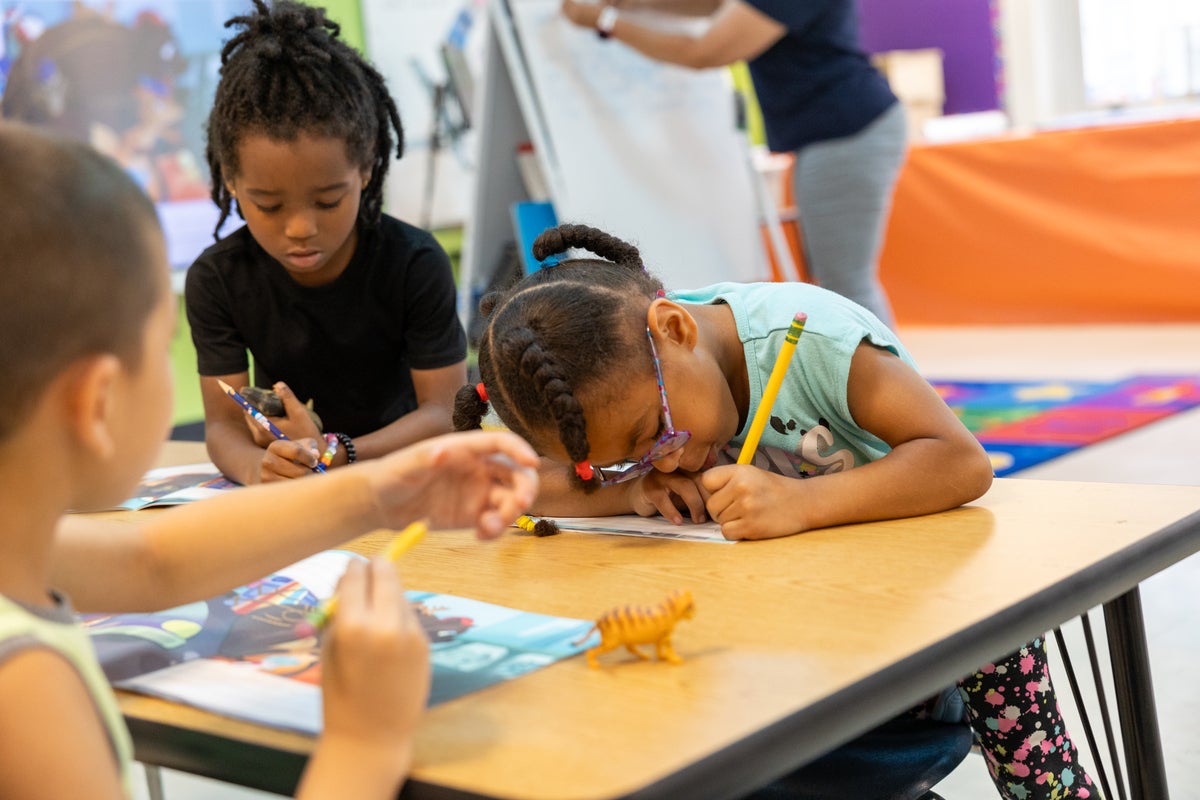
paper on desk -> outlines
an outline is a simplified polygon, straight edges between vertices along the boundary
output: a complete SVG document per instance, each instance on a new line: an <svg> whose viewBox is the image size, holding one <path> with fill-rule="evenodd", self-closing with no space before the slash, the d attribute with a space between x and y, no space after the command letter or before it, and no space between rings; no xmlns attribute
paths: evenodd
<svg viewBox="0 0 1200 800"><path fill-rule="evenodd" d="M105 675L119 688L170 699L224 715L279 728L313 734L321 730L320 673L320 642L314 637L297 638L296 627L318 603L330 596L349 561L362 556L338 550L322 552L258 581L209 600L150 614L84 615ZM429 638L433 675L429 704L436 704L524 674L583 651L592 621L550 616L450 595L408 590L406 595Z"/></svg>
<svg viewBox="0 0 1200 800"><path fill-rule="evenodd" d="M619 515L604 517L546 517L562 529L586 533L597 533L694 541L733 543L722 535L720 525L714 522L694 523L687 521L677 525L662 517L644 517L637 515Z"/></svg>
<svg viewBox="0 0 1200 800"><path fill-rule="evenodd" d="M255 664L203 658L182 663L115 684L118 688L159 697L200 708L232 718L312 735L318 734L322 726L320 686L284 679L261 670Z"/></svg>
<svg viewBox="0 0 1200 800"><path fill-rule="evenodd" d="M192 502L217 495L224 491L239 486L224 477L211 461L193 464L155 469L146 473L130 498L117 506L115 510L137 510L142 508L175 505Z"/></svg>

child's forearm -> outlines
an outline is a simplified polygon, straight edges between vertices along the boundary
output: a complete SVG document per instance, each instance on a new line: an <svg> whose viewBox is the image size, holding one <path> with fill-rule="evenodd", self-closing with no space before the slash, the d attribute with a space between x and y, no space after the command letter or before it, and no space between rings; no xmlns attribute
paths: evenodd
<svg viewBox="0 0 1200 800"><path fill-rule="evenodd" d="M567 471L568 467L543 459L539 469L539 493L530 512L539 515L562 516L608 516L633 513L633 507L627 490L633 483L628 483L587 493L573 484Z"/></svg>
<svg viewBox="0 0 1200 800"><path fill-rule="evenodd" d="M377 431L353 438L357 458L364 460L381 457L414 443L453 431L451 407L435 403L424 403L414 410ZM334 464L344 463L344 455L340 450Z"/></svg>
<svg viewBox="0 0 1200 800"><path fill-rule="evenodd" d="M787 502L797 509L802 525L800 530L810 530L838 525L909 517L945 511L976 499L985 493L991 482L991 469L986 459L967 451L955 453L956 444L935 439L907 441L882 459L842 472L828 474L797 482L793 486L798 495Z"/></svg>
<svg viewBox="0 0 1200 800"><path fill-rule="evenodd" d="M206 420L205 442L208 455L213 464L228 478L244 485L256 484L261 482L262 459L265 451L250 438L243 421L239 419L236 424L223 419Z"/></svg>
<svg viewBox="0 0 1200 800"><path fill-rule="evenodd" d="M398 795L411 763L411 744L393 748L359 742L345 742L329 736L322 738L310 757L295 796L299 800L324 800L334 798L358 798L362 800L377 798L390 800Z"/></svg>
<svg viewBox="0 0 1200 800"><path fill-rule="evenodd" d="M361 470L336 470L312 480L290 481L230 492L203 502L159 512L149 512L140 526L69 516L60 527L54 586L69 593L78 609L119 612L165 608L206 598L253 580L318 551L334 547L383 524L375 498ZM106 580L117 574L119 581Z"/></svg>
<svg viewBox="0 0 1200 800"><path fill-rule="evenodd" d="M884 458L846 472L820 478L821 497L814 502L822 526L853 522L910 517L948 510L980 498L991 485L993 474L988 458L976 441L968 435L964 437L914 439L899 445Z"/></svg>

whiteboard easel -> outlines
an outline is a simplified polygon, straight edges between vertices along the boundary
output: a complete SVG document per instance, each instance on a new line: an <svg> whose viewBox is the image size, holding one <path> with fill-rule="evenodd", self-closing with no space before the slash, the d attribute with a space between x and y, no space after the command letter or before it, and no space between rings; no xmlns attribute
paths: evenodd
<svg viewBox="0 0 1200 800"><path fill-rule="evenodd" d="M476 116L479 121L479 171L472 213L466 224L460 288L460 313L466 322L475 293L506 242L513 238L509 215L512 203L528 199L516 166L516 144L532 141L560 221L595 225L638 246L648 267L673 289L719 282L765 280L768 274L759 227L759 211L745 157L743 134L737 128L734 92L723 70L693 71L650 60L619 43L600 40L593 32L575 27L561 17L558 0L489 0L483 71Z"/></svg>

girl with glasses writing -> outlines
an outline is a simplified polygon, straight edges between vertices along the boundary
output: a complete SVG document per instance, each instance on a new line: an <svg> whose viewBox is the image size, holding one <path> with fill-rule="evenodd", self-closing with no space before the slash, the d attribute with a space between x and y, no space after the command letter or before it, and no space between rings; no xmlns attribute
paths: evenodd
<svg viewBox="0 0 1200 800"><path fill-rule="evenodd" d="M554 515L659 514L676 522L715 520L729 539L766 539L837 525L927 514L954 508L984 495L992 482L992 467L980 444L918 372L898 337L871 312L836 293L804 283L726 284L669 293L643 265L637 248L601 231L583 225L565 225L543 232L532 249L539 260L580 248L600 258L567 258L531 274L507 291L486 296L479 307L488 322L479 342L480 385L461 389L456 398L455 427L478 428L489 403L503 424L529 441L546 461L568 467L544 468L535 513ZM1087 797L1090 785L1062 723L1046 668L1044 643L1040 640L963 681L968 710L1003 797L1041 797L1041 787L1058 787L1059 797ZM809 317L752 463L734 464L790 325L800 310ZM1059 732L1061 738L1049 749L1024 741L1037 730Z"/></svg>

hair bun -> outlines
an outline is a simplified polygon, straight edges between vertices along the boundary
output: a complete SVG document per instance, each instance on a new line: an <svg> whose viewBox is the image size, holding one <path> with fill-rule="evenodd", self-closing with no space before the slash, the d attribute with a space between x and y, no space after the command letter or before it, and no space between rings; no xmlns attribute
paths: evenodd
<svg viewBox="0 0 1200 800"><path fill-rule="evenodd" d="M572 246L568 241L564 233L565 226L558 226L547 229L537 236L532 246L532 252L537 261L542 261L551 256L563 253Z"/></svg>
<svg viewBox="0 0 1200 800"><path fill-rule="evenodd" d="M535 239L532 248L533 255L540 261L573 248L585 249L608 261L625 267L644 269L639 251L635 246L601 230L590 226L579 224L564 224L546 230Z"/></svg>

